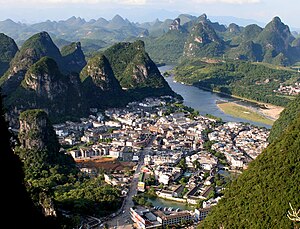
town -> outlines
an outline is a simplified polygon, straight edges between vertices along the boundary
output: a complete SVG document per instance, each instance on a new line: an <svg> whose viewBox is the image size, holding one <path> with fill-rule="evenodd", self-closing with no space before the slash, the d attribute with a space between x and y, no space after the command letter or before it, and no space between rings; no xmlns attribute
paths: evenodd
<svg viewBox="0 0 300 229"><path fill-rule="evenodd" d="M215 117L199 115L197 111L185 106L175 98L168 96L157 98L148 98L141 102L130 102L126 107L109 109L101 112L96 109L91 109L92 114L87 118L82 118L80 122L67 122L54 125L55 130L60 142L64 147L66 152L73 157L82 171L92 176L96 176L100 170L104 174L105 182L120 188L126 202L130 197L135 205L125 207L111 217L115 217L128 210L128 218L124 219L124 224L129 223L137 228L158 228L173 225L193 225L203 220L213 206L221 199L225 184L246 169L249 163L259 155L268 145L267 141L269 130L244 123L224 122ZM173 209L172 207L160 206L153 206L150 198L161 198L190 205L192 210ZM119 170L100 166L107 164L131 165L131 167L122 166ZM138 174L136 187L132 185L134 177L133 173ZM81 162L99 162L100 168L88 163ZM132 188L136 190L132 196L128 196Z"/></svg>

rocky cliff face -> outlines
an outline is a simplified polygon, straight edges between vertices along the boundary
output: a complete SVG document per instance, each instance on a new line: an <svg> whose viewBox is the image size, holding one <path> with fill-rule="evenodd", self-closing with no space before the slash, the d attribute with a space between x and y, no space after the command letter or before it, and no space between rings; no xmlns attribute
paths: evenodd
<svg viewBox="0 0 300 229"><path fill-rule="evenodd" d="M86 64L85 56L81 48L81 43L79 42L74 42L69 45L62 48L61 53L63 57L64 69L67 72L73 72L80 73L80 72L84 67Z"/></svg>
<svg viewBox="0 0 300 229"><path fill-rule="evenodd" d="M47 32L42 32L34 35L24 42L19 52L15 56L11 62L11 66L3 78L0 83L4 94L8 95L15 91L21 82L24 78L26 73L30 67L44 57L49 57L53 59L58 66L59 70L65 74L69 74L74 72L79 73L86 63L84 54L82 52L80 43L72 43L71 45L67 46L62 49L63 57L56 45L55 45L50 36Z"/></svg>
<svg viewBox="0 0 300 229"><path fill-rule="evenodd" d="M180 22L180 18L178 18L174 19L174 20L171 24L169 28L169 30L180 30L181 26Z"/></svg>
<svg viewBox="0 0 300 229"><path fill-rule="evenodd" d="M294 38L291 33L288 26L281 22L280 17L276 17L269 23L268 23L261 33L260 33L255 41L261 45L264 51L264 62L275 63L273 60L274 57L276 61L276 57L282 59L282 63L278 63L283 65L291 63L293 58L291 55L292 54L291 45L290 45Z"/></svg>
<svg viewBox="0 0 300 229"><path fill-rule="evenodd" d="M29 110L25 112L21 113L20 118L19 139L21 144L23 148L31 150L32 149L39 151L47 150L48 151L59 151L59 146L57 138L52 126L51 126L50 122L46 113L42 110L36 109L38 110Z"/></svg>
<svg viewBox="0 0 300 229"><path fill-rule="evenodd" d="M123 100L126 101L126 96L114 74L110 64L106 57L103 55L97 55L89 60L87 64L81 73L80 77L81 77L83 92L89 107L94 107L99 108L103 107L121 105Z"/></svg>
<svg viewBox="0 0 300 229"><path fill-rule="evenodd" d="M46 110L48 112L51 119L59 121L66 116L80 116L85 112L86 108L82 99L81 82L77 73L65 75L61 73L57 64L52 58L47 57L43 57L28 69L22 82L18 85L16 90L7 97L6 104L9 110L8 114L10 118L11 125L16 126L18 125L17 121L19 113L27 109L33 109L38 108Z"/></svg>
<svg viewBox="0 0 300 229"><path fill-rule="evenodd" d="M80 43L73 43L69 46L62 49L63 57L47 32L41 32L28 39L23 45L12 61L10 69L6 72L5 76L1 78L2 93L8 96L5 100L5 104L9 111L8 114L11 125L18 127L18 116L20 112L29 109L40 108L48 111L52 120L62 118L66 116L81 116L86 110L82 97L81 84L79 74L75 71L80 71L86 63L81 48Z"/></svg>
<svg viewBox="0 0 300 229"><path fill-rule="evenodd" d="M44 97L48 99L53 101L57 97L62 94L67 90L68 85L64 81L64 77L60 72L56 63L54 60L48 57L43 57L28 70L25 76L23 86L28 89L34 90L38 97Z"/></svg>
<svg viewBox="0 0 300 229"><path fill-rule="evenodd" d="M44 215L49 216L55 216L57 215L53 200L53 194L47 190L40 188L39 185L31 183L31 179L36 180L48 179L49 174L41 172L44 171L50 171L53 169L60 172L60 175L67 174L78 171L75 163L72 157L60 151L60 146L55 132L46 112L40 109L33 109L22 112L19 117L20 125L18 138L21 145L15 149L16 153L23 161L26 180L32 186L38 186L33 188L35 191L31 193L36 204L42 207Z"/></svg>
<svg viewBox="0 0 300 229"><path fill-rule="evenodd" d="M191 57L212 57L219 56L223 53L225 44L223 40L219 37L218 36L213 28L207 20L203 19L192 28L189 38L188 38L184 48L184 56Z"/></svg>
<svg viewBox="0 0 300 229"><path fill-rule="evenodd" d="M144 42L140 41L137 41L133 43L126 43L126 42L117 44L106 50L104 53L111 65L114 73L116 77L119 81L122 87L128 90L143 89L152 89L154 94L156 90L164 91L164 93L169 95L174 93L170 88L163 77L160 73L157 67L146 52L145 49Z"/></svg>
<svg viewBox="0 0 300 229"><path fill-rule="evenodd" d="M96 86L105 92L109 91L114 92L119 92L122 90L120 85L118 81L115 77L112 69L109 62L105 56L104 55L100 55L94 57L90 59L86 66L83 70L81 74L81 77L84 82L89 76L91 78L95 86Z"/></svg>

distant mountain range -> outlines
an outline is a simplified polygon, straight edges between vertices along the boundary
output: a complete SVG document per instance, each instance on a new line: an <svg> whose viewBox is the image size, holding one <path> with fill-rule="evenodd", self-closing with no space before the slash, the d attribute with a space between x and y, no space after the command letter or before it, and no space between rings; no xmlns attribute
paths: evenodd
<svg viewBox="0 0 300 229"><path fill-rule="evenodd" d="M87 56L91 52L97 51L118 42L129 41L133 41L138 38L146 37L157 38L167 33L174 19L172 18L161 21L157 19L149 22L145 22L141 23L133 22L123 18L119 15L115 15L110 21L101 17L97 19L92 19L88 21L82 18L74 16L66 20L52 21L48 20L43 22L28 24L13 21L9 19L0 22L0 32L1 32L14 39L19 46L26 40L33 35L39 32L46 31L49 33L56 44L60 48L67 44L80 41L84 52ZM231 24L235 24L242 28L252 24L256 24L263 29L265 23L258 22L254 20L236 18L234 17L212 17L208 21L217 21L220 27L229 28ZM199 17L188 14L181 14L176 17L181 19L181 25L190 24L191 21L196 22ZM292 34L297 37L297 31ZM229 39L232 37L226 37ZM147 44L146 49L148 50Z"/></svg>
<svg viewBox="0 0 300 229"><path fill-rule="evenodd" d="M143 38L146 44L147 51L154 60L159 63L178 62L178 60L183 60L187 58L206 58L229 59L236 59L250 61L271 63L277 65L292 65L296 63L300 60L300 48L299 44L300 37L297 33L292 34L288 26L283 23L279 17L275 17L263 28L255 24L251 24L244 27L231 23L228 27L217 22L213 22L204 14L197 18L186 15L181 15L170 24L169 31L156 38L148 37ZM180 22L176 27L171 25L176 21Z"/></svg>

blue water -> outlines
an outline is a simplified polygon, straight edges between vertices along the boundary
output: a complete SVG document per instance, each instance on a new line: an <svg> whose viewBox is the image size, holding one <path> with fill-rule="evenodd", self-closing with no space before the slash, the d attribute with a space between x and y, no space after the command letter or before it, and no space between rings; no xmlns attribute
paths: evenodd
<svg viewBox="0 0 300 229"><path fill-rule="evenodd" d="M217 103L219 101L237 101L241 102L241 100L227 96L221 95L217 93L212 92L203 90L193 86L186 85L173 81L173 77L165 77L166 80L172 89L174 91L179 94L183 97L184 101L183 100L184 105L191 107L196 110L202 115L210 114L220 118L226 122L240 122L249 123L256 126L261 127L265 127L269 129L272 127L263 123L255 122L248 120L240 118L234 117L223 112L218 108ZM173 66L166 65L158 68L162 73L173 68ZM250 106L251 103L247 103L248 106ZM255 104L252 105L255 106Z"/></svg>

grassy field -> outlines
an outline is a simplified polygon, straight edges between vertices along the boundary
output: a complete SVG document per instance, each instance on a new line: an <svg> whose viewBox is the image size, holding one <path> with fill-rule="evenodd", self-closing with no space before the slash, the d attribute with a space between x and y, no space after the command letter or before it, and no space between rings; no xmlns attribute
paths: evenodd
<svg viewBox="0 0 300 229"><path fill-rule="evenodd" d="M250 121L262 123L269 125L273 125L274 121L274 120L269 119L257 112L256 112L250 108L231 102L227 102L225 103L221 103L217 104L220 109L225 113L231 115L235 117L246 119Z"/></svg>

